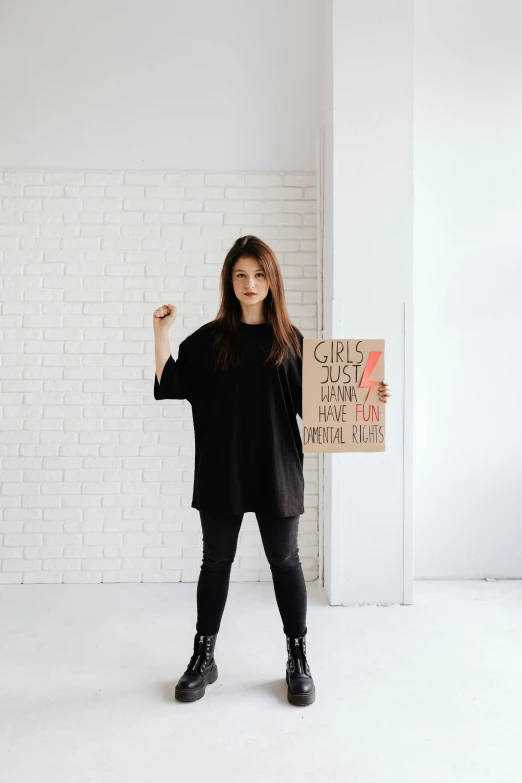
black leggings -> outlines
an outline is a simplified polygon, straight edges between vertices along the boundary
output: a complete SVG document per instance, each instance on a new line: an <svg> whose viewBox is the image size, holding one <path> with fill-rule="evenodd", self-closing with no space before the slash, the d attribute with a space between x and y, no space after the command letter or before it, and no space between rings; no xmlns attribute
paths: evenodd
<svg viewBox="0 0 522 783"><path fill-rule="evenodd" d="M306 585L299 556L297 539L299 516L279 517L264 513L255 512L265 553L271 569L276 600L283 624L283 632L294 637L307 634L306 618L307 604ZM203 536L203 558L197 588L197 616L196 633L212 636L218 632L228 594L231 568L235 557L239 534L244 514L228 514L200 511Z"/></svg>

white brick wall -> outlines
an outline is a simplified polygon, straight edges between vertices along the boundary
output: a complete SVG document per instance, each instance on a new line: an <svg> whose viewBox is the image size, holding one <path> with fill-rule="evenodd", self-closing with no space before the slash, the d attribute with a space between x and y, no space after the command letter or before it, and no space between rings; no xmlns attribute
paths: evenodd
<svg viewBox="0 0 522 783"><path fill-rule="evenodd" d="M181 340L217 314L219 273L227 251L238 236L253 232L274 248L282 266L291 318L307 337L317 336L317 282L315 176L310 173L222 173L109 171L0 171L0 248L2 356L0 428L1 483L0 506L0 583L196 581L202 554L199 514L191 506L194 452L190 403L153 400L154 367L152 313L159 304L170 301L178 306L178 317L170 335L174 357ZM305 454L306 510L300 521L300 554L307 581L318 576L318 456ZM245 514L231 580L271 580L271 575L253 513Z"/></svg>

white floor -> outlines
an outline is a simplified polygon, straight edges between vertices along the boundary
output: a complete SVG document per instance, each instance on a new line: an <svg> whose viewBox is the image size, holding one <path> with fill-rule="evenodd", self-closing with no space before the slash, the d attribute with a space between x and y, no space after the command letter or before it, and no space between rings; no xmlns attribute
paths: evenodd
<svg viewBox="0 0 522 783"><path fill-rule="evenodd" d="M300 708L287 703L285 678L286 645L271 583L232 583L216 649L219 677L200 701L188 705L173 700L174 685L191 657L195 613L195 584L14 585L0 587L0 774L4 783L132 783L136 781L216 782L335 781L369 783L505 783L520 780L520 745L522 730L522 581L417 582L413 606L371 607L330 607L316 583L308 583L308 654L317 694L314 705Z"/></svg>

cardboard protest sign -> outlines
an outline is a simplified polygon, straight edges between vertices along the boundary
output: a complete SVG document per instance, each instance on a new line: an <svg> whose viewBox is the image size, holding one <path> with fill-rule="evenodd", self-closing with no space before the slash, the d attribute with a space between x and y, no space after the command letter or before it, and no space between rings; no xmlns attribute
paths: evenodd
<svg viewBox="0 0 522 783"><path fill-rule="evenodd" d="M304 338L303 343L303 453L374 452L385 451L385 403L380 402L378 395L378 384L384 380L384 340L320 339Z"/></svg>

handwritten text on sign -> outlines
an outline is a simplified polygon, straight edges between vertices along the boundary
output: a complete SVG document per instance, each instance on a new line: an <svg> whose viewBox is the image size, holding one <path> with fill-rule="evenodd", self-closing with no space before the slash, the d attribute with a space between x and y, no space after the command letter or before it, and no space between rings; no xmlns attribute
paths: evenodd
<svg viewBox="0 0 522 783"><path fill-rule="evenodd" d="M380 402L378 395L378 384L384 380L384 340L372 340L332 339L322 340L305 338L303 342L303 452L369 452L385 450L385 403Z"/></svg>

